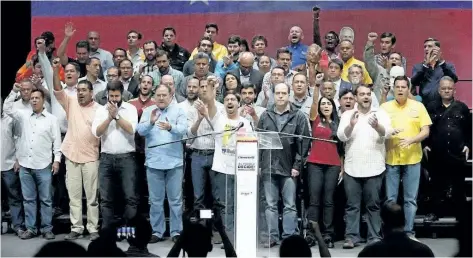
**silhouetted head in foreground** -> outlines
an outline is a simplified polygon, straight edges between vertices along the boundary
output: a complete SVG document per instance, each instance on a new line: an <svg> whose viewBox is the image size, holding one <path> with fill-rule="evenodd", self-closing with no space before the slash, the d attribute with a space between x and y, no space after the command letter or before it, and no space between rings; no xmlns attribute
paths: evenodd
<svg viewBox="0 0 473 258"><path fill-rule="evenodd" d="M36 257L86 257L87 255L85 248L78 244L70 241L57 241L55 242L51 242L44 245L41 248L35 256Z"/></svg>
<svg viewBox="0 0 473 258"><path fill-rule="evenodd" d="M400 231L400 232L404 231L405 221L404 211L403 210L401 206L396 203L390 202L385 204L382 208L381 212L381 216L383 223L384 232L389 233L395 231Z"/></svg>
<svg viewBox="0 0 473 258"><path fill-rule="evenodd" d="M140 214L137 214L132 220L131 219L127 225L127 226L134 227L135 227L136 231L135 229L136 234L135 238L128 238L127 240L130 245L140 249L144 249L147 248L148 242L150 241L152 233L152 228L150 224L145 217Z"/></svg>
<svg viewBox="0 0 473 258"><path fill-rule="evenodd" d="M312 257L312 254L309 246L305 239L302 236L298 235L293 235L283 240L280 247L280 251L279 256L282 257Z"/></svg>

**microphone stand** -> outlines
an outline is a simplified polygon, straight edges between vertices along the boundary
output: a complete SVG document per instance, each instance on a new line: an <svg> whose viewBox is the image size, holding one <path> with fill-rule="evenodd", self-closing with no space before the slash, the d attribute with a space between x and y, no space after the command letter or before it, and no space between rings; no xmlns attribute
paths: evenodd
<svg viewBox="0 0 473 258"><path fill-rule="evenodd" d="M164 143L153 145L146 148L154 148L170 144L188 141L189 140L193 140L199 138L213 135L217 135L222 134L226 132L231 132L236 131L241 128L239 127L232 127L232 128L217 132L215 132L199 135L194 137L190 137L183 139L176 140Z"/></svg>
<svg viewBox="0 0 473 258"><path fill-rule="evenodd" d="M330 140L326 139L318 138L307 136L292 134L280 132L267 130L256 128L255 127L255 131L260 132L268 132L277 133L281 135L292 137L307 139L312 140L323 141L333 143L338 143L338 142L334 140Z"/></svg>

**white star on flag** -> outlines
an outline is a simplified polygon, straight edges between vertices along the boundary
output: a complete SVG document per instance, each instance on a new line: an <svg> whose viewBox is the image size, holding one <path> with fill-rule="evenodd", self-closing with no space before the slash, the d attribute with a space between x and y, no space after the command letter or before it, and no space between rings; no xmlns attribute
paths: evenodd
<svg viewBox="0 0 473 258"><path fill-rule="evenodd" d="M209 5L208 1L210 0L190 0L190 5L191 5L197 2L202 2L207 5Z"/></svg>

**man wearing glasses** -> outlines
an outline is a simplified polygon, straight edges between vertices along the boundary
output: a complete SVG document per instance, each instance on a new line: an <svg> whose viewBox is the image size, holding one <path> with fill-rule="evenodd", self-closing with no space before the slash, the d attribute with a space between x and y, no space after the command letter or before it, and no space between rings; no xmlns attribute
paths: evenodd
<svg viewBox="0 0 473 258"><path fill-rule="evenodd" d="M119 80L121 75L120 71L118 67L112 66L106 72L106 76L107 82L117 81ZM95 95L94 100L101 105L106 105L108 102L107 92L108 91L104 90ZM122 99L124 102L128 102L129 100L133 98L133 95L128 91L123 91L122 95Z"/></svg>

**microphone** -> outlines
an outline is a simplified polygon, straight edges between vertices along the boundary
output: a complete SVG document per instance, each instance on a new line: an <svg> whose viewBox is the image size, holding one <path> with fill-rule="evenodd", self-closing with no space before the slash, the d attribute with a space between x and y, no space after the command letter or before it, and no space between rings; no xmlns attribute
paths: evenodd
<svg viewBox="0 0 473 258"><path fill-rule="evenodd" d="M240 122L237 126L232 129L236 131L237 131L244 126L244 123L242 122Z"/></svg>

